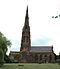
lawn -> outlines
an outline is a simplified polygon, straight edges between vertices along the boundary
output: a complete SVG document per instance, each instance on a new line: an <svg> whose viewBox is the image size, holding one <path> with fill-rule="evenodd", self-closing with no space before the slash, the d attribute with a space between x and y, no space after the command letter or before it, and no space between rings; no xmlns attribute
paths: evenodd
<svg viewBox="0 0 60 69"><path fill-rule="evenodd" d="M27 64L4 64L4 66L2 67L0 67L0 69L60 69L60 65L56 64L29 64L25 63Z"/></svg>

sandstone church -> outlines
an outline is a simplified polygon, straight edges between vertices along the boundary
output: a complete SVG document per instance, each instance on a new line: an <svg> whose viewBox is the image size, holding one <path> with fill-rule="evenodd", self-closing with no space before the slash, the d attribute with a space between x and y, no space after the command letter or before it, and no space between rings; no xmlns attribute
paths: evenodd
<svg viewBox="0 0 60 69"><path fill-rule="evenodd" d="M22 31L21 45L20 51L10 51L9 57L11 58L9 59L14 59L14 61L25 63L41 63L39 62L43 63L46 63L55 62L55 54L53 50L53 46L31 46L31 42L30 33L29 18L28 13L28 5L26 11L25 21ZM17 47L18 47L18 46L17 45Z"/></svg>

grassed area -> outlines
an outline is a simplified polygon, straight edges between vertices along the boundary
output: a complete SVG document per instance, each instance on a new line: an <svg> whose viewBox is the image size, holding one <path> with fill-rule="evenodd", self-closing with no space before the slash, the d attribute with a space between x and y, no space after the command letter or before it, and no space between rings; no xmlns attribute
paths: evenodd
<svg viewBox="0 0 60 69"><path fill-rule="evenodd" d="M60 69L60 65L56 64L29 64L25 63L27 64L4 64L4 66L2 67L0 67L0 69Z"/></svg>

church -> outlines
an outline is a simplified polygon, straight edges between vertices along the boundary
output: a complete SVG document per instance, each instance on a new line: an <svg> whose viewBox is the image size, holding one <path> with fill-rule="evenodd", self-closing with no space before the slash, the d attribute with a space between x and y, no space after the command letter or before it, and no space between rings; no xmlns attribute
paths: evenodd
<svg viewBox="0 0 60 69"><path fill-rule="evenodd" d="M22 31L21 44L20 51L10 51L9 57L11 58L9 59L13 59L15 63L17 60L17 62L24 63L51 63L55 62L55 54L53 50L53 46L31 46L31 42L30 29L29 22L28 9L28 5L26 11L25 21ZM17 45L17 47L18 47L18 46Z"/></svg>

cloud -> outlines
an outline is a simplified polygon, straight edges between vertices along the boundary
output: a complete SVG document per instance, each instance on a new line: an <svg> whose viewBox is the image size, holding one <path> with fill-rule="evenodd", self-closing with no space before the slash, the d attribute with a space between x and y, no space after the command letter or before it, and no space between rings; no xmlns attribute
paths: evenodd
<svg viewBox="0 0 60 69"><path fill-rule="evenodd" d="M18 40L12 40L12 45L10 49L12 50L10 51L19 51L20 49L20 41Z"/></svg>
<svg viewBox="0 0 60 69"><path fill-rule="evenodd" d="M32 45L51 45L52 43L51 44L52 40L53 39L43 36L41 37L36 39L32 41Z"/></svg>

